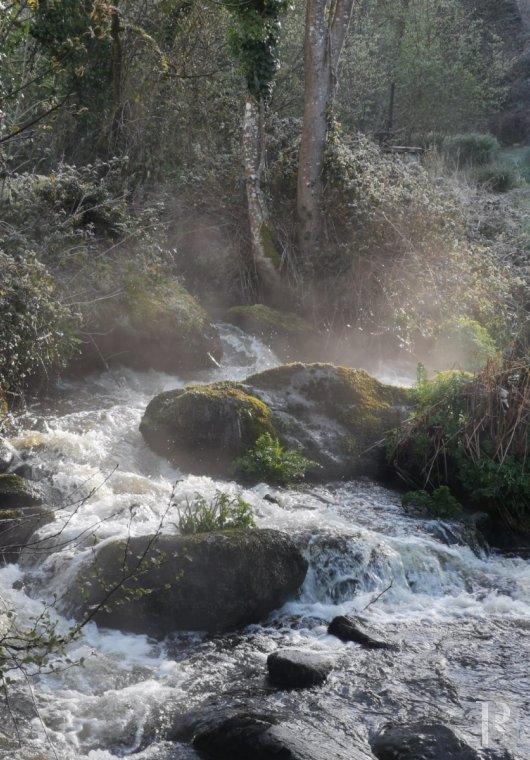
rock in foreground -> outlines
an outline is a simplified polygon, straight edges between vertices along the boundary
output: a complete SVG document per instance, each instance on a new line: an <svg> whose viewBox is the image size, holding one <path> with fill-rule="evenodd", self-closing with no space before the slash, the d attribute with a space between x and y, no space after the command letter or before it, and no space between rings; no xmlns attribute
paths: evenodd
<svg viewBox="0 0 530 760"><path fill-rule="evenodd" d="M372 749L378 760L407 760L427 758L431 760L479 760L479 755L474 749L459 739L452 730L442 724L427 724L420 723L408 725L388 727L376 737L372 743Z"/></svg>
<svg viewBox="0 0 530 760"><path fill-rule="evenodd" d="M281 688L305 688L323 684L332 670L332 663L329 658L316 652L293 649L283 649L271 653L267 659L267 664L270 680L277 686Z"/></svg>
<svg viewBox="0 0 530 760"><path fill-rule="evenodd" d="M272 611L294 596L303 582L307 571L307 562L289 537L277 530L230 530L186 536L139 537L107 543L97 553L94 563L84 569L79 580L67 596L66 612L82 619L96 605L106 603L96 614L95 620L100 625L134 633L147 634L160 638L176 630L222 631L261 621ZM117 589L107 600L108 590Z"/></svg>
<svg viewBox="0 0 530 760"><path fill-rule="evenodd" d="M291 722L280 716L241 711L224 715L220 712L211 716L200 716L196 724L191 730L193 746L206 758L212 760L304 760L373 760L373 755L362 739L339 736L336 730L326 731L324 727L316 728L311 725L305 725L295 720Z"/></svg>

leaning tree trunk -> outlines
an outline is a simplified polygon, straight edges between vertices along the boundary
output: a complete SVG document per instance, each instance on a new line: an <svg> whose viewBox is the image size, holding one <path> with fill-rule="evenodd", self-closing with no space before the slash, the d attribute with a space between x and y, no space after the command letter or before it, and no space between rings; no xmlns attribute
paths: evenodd
<svg viewBox="0 0 530 760"><path fill-rule="evenodd" d="M253 95L249 94L246 100L243 127L243 163L247 201L252 260L261 300L267 301L278 300L283 290L279 273L279 257L275 243L265 198L261 188L261 183L264 165L263 124L263 101L259 102Z"/></svg>
<svg viewBox="0 0 530 760"><path fill-rule="evenodd" d="M307 263L314 262L322 233L322 209L323 171L327 131L337 80L337 68L351 18L355 0L307 0L305 36L305 74L303 127L299 163L297 187L297 239L299 250Z"/></svg>

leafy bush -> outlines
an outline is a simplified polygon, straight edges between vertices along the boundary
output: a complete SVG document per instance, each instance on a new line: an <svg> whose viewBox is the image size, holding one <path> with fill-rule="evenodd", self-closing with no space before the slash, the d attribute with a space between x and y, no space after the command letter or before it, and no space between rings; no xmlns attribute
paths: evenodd
<svg viewBox="0 0 530 760"><path fill-rule="evenodd" d="M235 461L236 471L251 482L264 481L269 483L288 486L304 478L307 470L316 464L303 456L300 451L284 449L278 439L274 438L267 432L257 439L255 445Z"/></svg>
<svg viewBox="0 0 530 760"><path fill-rule="evenodd" d="M469 371L478 371L484 367L489 360L495 359L498 353L496 345L486 329L475 320L468 317L460 317L448 321L442 325L436 338L435 354L439 354L441 359L445 362L445 366L457 366Z"/></svg>
<svg viewBox="0 0 530 760"><path fill-rule="evenodd" d="M255 527L251 506L240 497L233 498L225 492L217 491L215 497L210 501L201 495L197 493L193 500L186 499L185 506L178 507L178 527L181 534L186 535L208 532L226 529L245 529Z"/></svg>
<svg viewBox="0 0 530 760"><path fill-rule="evenodd" d="M452 182L434 178L419 164L386 154L362 134L348 139L337 133L329 143L326 157L324 205L325 236L315 262L307 262L309 271L306 283L313 279L314 287L309 289L311 309L325 319L333 320L334 329L344 325L344 332L356 340L377 333L383 346L406 348L422 355L424 345L428 345L441 324L455 317L467 317L486 327L495 337L506 331L512 314L515 275L505 267L499 267L499 255L491 247L470 237L469 212ZM293 139L288 147L284 146L271 166L271 180L276 200L274 214L280 228L289 229L292 211L289 200L295 180L299 144ZM362 328L353 332L349 325Z"/></svg>
<svg viewBox="0 0 530 760"><path fill-rule="evenodd" d="M411 491L404 495L402 499L402 504L405 510L412 506L426 509L429 514L436 518L445 519L457 518L462 513L462 506L451 493L447 486L441 486L430 493L424 490L418 491Z"/></svg>
<svg viewBox="0 0 530 760"><path fill-rule="evenodd" d="M457 166L461 168L471 166L482 166L492 163L496 157L500 149L499 141L491 134L471 133L467 134L462 134L447 138L444 142L444 147L448 155Z"/></svg>
<svg viewBox="0 0 530 760"><path fill-rule="evenodd" d="M44 267L32 256L23 261L17 261L0 252L0 265L2 272L0 283L0 323L2 327L0 334L0 387L11 396L18 395L29 385L45 380L57 370L64 366L76 348L75 327L75 318L71 311L59 301L56 294L54 282Z"/></svg>
<svg viewBox="0 0 530 760"><path fill-rule="evenodd" d="M508 164L495 163L488 166L483 166L478 169L475 174L475 178L477 183L492 192L499 193L507 193L519 184L519 176L515 167Z"/></svg>
<svg viewBox="0 0 530 760"><path fill-rule="evenodd" d="M517 530L530 534L530 462L527 455L530 436L530 360L528 354L506 358L501 368L492 361L475 378L465 373L445 372L431 381L420 371L416 391L417 406L414 416L402 427L389 445L389 457L396 469L410 484L429 492L433 496L443 486ZM439 493L438 500L445 501L444 493Z"/></svg>

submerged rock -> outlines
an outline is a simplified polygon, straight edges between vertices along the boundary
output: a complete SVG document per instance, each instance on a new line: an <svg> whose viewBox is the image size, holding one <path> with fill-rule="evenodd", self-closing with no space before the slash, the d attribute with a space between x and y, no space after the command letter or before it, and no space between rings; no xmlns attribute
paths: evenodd
<svg viewBox="0 0 530 760"><path fill-rule="evenodd" d="M42 504L43 496L41 491L35 484L28 481L16 474L2 474L0 477L0 510L24 507L38 506Z"/></svg>
<svg viewBox="0 0 530 760"><path fill-rule="evenodd" d="M214 760L308 760L373 760L373 754L360 738L339 737L335 731L327 733L323 727L317 728L284 717L266 713L259 713L240 709L239 711L214 710L204 715L192 716L186 732L188 738L203 757Z"/></svg>
<svg viewBox="0 0 530 760"><path fill-rule="evenodd" d="M266 660L270 679L277 686L284 688L306 688L324 683L333 668L331 660L326 656L316 652L293 649L282 649L271 653Z"/></svg>
<svg viewBox="0 0 530 760"><path fill-rule="evenodd" d="M101 369L109 365L126 365L140 370L151 369L168 372L195 370L212 367L222 357L222 348L217 330L202 307L177 281L168 279L161 283L146 282L130 278L125 284L121 294L98 300L84 318L83 335L87 336L81 347L81 356L72 365L73 371L87 371L91 369Z"/></svg>
<svg viewBox="0 0 530 760"><path fill-rule="evenodd" d="M147 407L140 425L140 431L149 446L159 453L196 473L225 474L235 458L253 444L262 433L274 431L269 408L255 397L245 392L242 386L228 381L207 385L193 385L183 389L165 392L154 398Z"/></svg>
<svg viewBox="0 0 530 760"><path fill-rule="evenodd" d="M328 634L335 636L345 642L351 641L359 644L366 648L375 649L392 649L396 646L373 638L360 629L354 621L345 616L337 616L331 622L328 627Z"/></svg>
<svg viewBox="0 0 530 760"><path fill-rule="evenodd" d="M94 618L100 625L130 632L147 634L160 638L176 630L201 630L215 632L239 627L262 620L271 612L296 594L306 575L307 563L289 536L277 530L229 530L185 536L146 536L113 541L101 547L91 565L86 566L66 597L66 612L81 619L98 605L103 605Z"/></svg>
<svg viewBox="0 0 530 760"><path fill-rule="evenodd" d="M27 544L34 532L43 525L54 519L53 513L43 507L43 493L39 487L16 474L1 474L0 479L0 558L5 563L16 562L23 550L31 553L31 547Z"/></svg>
<svg viewBox="0 0 530 760"><path fill-rule="evenodd" d="M408 760L424 758L431 760L479 760L479 754L472 748L457 737L452 730L445 726L440 724L417 723L403 726L391 726L384 729L372 742L372 749L378 760Z"/></svg>
<svg viewBox="0 0 530 760"><path fill-rule="evenodd" d="M316 351L320 340L319 334L311 324L299 316L291 312L283 312L261 304L256 304L249 306L238 306L228 309L223 316L226 321L261 339L286 360L292 360L296 358L302 358Z"/></svg>
<svg viewBox="0 0 530 760"><path fill-rule="evenodd" d="M191 387L185 390L172 391L156 397L147 407L140 429L148 444L171 459L200 473L217 473L252 444L263 431L278 436L286 447L296 449L318 465L307 472L310 478L326 480L364 474L377 477L386 474L385 458L382 443L385 433L397 425L408 412L410 391L381 383L364 371L324 364L298 364L286 365L251 376L243 384L227 383ZM186 450L193 452L186 462Z"/></svg>

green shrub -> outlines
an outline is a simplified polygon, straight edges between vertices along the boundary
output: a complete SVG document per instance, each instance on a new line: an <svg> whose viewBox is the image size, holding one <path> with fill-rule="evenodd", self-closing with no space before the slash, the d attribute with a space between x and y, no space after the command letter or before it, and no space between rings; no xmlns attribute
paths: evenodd
<svg viewBox="0 0 530 760"><path fill-rule="evenodd" d="M456 135L448 138L444 141L444 147L450 159L460 168L472 166L483 166L492 162L496 157L500 149L500 146L496 138L490 134L472 133Z"/></svg>
<svg viewBox="0 0 530 760"><path fill-rule="evenodd" d="M251 506L239 496L234 498L225 492L217 491L215 497L209 501L197 492L193 500L185 499L185 506L177 506L178 516L178 527L181 534L186 535L209 532L226 529L245 529L255 527Z"/></svg>
<svg viewBox="0 0 530 760"><path fill-rule="evenodd" d="M457 365L463 369L470 371L477 371L483 368L489 360L495 359L498 354L496 345L485 327L469 317L461 317L449 320L441 326L436 339L435 353L440 354L442 358L452 366Z"/></svg>
<svg viewBox="0 0 530 760"><path fill-rule="evenodd" d="M452 494L447 486L441 486L430 493L424 490L416 491L411 491L404 495L402 499L402 504L405 510L411 506L426 509L429 514L433 517L443 519L449 519L456 518L462 513L462 506Z"/></svg>
<svg viewBox="0 0 530 760"><path fill-rule="evenodd" d="M495 163L488 166L483 166L477 169L474 176L477 184L495 193L507 193L519 184L519 176L515 167L508 164Z"/></svg>
<svg viewBox="0 0 530 760"><path fill-rule="evenodd" d="M299 480L303 479L308 469L315 466L315 463L303 456L300 451L284 449L280 442L269 433L265 433L258 438L254 446L235 461L236 471L246 480L253 482L263 481L274 484L288 486Z"/></svg>
<svg viewBox="0 0 530 760"><path fill-rule="evenodd" d="M420 371L416 391L416 410L414 415L393 437L389 445L389 459L403 478L412 485L428 492L428 497L409 496L409 503L416 503L422 498L425 506L451 508L448 492L441 492L440 488L445 486L467 502L487 512L515 530L530 534L530 463L528 455L530 436L530 362L527 352L505 359L502 367L492 361L475 377L459 372L444 372L431 381Z"/></svg>

